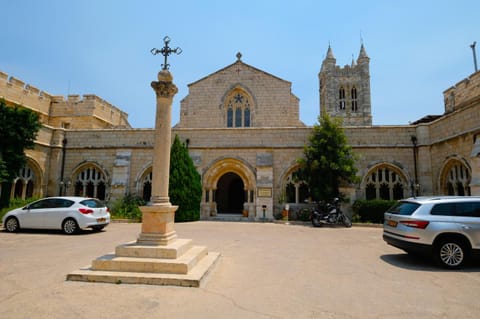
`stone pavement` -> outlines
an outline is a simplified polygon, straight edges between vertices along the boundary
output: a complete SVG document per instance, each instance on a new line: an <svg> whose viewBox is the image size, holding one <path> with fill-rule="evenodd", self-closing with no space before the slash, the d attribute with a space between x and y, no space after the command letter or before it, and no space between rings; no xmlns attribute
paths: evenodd
<svg viewBox="0 0 480 319"><path fill-rule="evenodd" d="M117 245L135 240L141 229L140 224L112 224L100 233L85 232L79 235L67 236L57 232L30 231L17 234L0 232L0 318L414 318L477 318L480 311L478 296L480 292L480 263L473 263L460 271L445 271L432 265L429 260L415 259L383 243L382 228L354 227L348 229L341 227L312 228L308 225L287 225L268 223L214 222L202 222L175 224L179 238L189 238L211 250L222 254L218 262L201 288L75 282L65 281L66 275L72 271L90 264L93 259L112 251Z"/></svg>

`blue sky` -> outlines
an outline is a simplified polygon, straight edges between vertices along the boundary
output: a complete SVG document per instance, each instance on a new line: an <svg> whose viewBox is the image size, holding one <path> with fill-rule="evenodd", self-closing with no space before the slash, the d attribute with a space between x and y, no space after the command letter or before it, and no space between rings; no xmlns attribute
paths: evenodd
<svg viewBox="0 0 480 319"><path fill-rule="evenodd" d="M443 91L474 72L473 56L470 44L480 40L480 0L373 1L273 0L232 1L140 0L48 1L0 0L2 30L0 34L0 70L54 95L95 94L128 113L131 126L138 128L154 127L155 95L149 83L156 79L164 57L151 55L150 49L162 47L165 34L171 38L171 47L182 47L183 54L169 57L170 71L179 90L173 101L172 125L178 122L180 101L189 93L187 85L236 61L236 53L241 51L244 62L292 83L292 91L300 100L300 118L306 125L314 125L319 114L318 73L330 43L338 65L342 66L357 58L362 40L370 59L373 124L378 125L403 125L427 115L443 113ZM477 46L477 55L480 62L480 42Z"/></svg>

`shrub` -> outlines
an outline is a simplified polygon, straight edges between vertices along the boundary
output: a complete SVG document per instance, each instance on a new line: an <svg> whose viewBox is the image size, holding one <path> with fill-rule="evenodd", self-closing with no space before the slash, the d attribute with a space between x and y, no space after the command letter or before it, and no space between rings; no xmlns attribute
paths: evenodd
<svg viewBox="0 0 480 319"><path fill-rule="evenodd" d="M138 207L146 204L144 200L140 197L128 194L121 198L117 200L110 205L109 206L112 218L124 219L123 218L141 221L142 219L142 213Z"/></svg>
<svg viewBox="0 0 480 319"><path fill-rule="evenodd" d="M200 174L197 171L185 145L179 139L176 135L171 148L169 187L169 195L172 205L178 205L179 207L175 214L175 222L181 222L196 221L200 219L200 205L202 193L201 178Z"/></svg>
<svg viewBox="0 0 480 319"><path fill-rule="evenodd" d="M295 215L296 220L301 221L305 221L303 222L310 221L311 217L310 219L311 214L311 210L307 208L303 208L296 212L296 217Z"/></svg>
<svg viewBox="0 0 480 319"><path fill-rule="evenodd" d="M396 203L396 201L388 200L358 200L353 204L352 209L354 213L354 220L360 222L383 223L384 213L392 206Z"/></svg>

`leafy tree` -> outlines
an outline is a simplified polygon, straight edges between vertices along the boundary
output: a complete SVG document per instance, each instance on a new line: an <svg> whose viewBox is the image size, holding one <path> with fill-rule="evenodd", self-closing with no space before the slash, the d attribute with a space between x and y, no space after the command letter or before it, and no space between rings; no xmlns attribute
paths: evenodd
<svg viewBox="0 0 480 319"><path fill-rule="evenodd" d="M318 118L320 124L315 124L308 143L304 148L304 158L299 159L300 168L296 177L308 183L312 200L317 201L329 201L336 197L341 197L339 189L341 183L352 183L357 182L358 178L356 175L357 170L354 165L356 158L351 148L347 143L346 135L341 127L342 124L341 119L331 119L327 114Z"/></svg>
<svg viewBox="0 0 480 319"><path fill-rule="evenodd" d="M15 178L21 168L25 165L26 161L25 149L33 149L35 144L36 137L41 125L38 114L28 109L18 106L8 107L3 99L0 99L0 180L1 186L0 203L0 207L8 206L9 199L12 180Z"/></svg>
<svg viewBox="0 0 480 319"><path fill-rule="evenodd" d="M178 205L179 207L175 215L175 222L194 221L200 219L200 205L202 193L201 180L199 173L196 170L185 145L178 140L180 139L176 135L173 144L171 148L170 163L169 194L170 200L173 205Z"/></svg>

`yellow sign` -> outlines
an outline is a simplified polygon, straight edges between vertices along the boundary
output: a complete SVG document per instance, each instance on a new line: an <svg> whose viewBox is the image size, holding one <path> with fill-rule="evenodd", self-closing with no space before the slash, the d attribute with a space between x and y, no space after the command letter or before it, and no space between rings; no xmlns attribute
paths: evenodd
<svg viewBox="0 0 480 319"><path fill-rule="evenodd" d="M272 188L258 188L257 193L258 195L256 196L261 197L272 197Z"/></svg>

